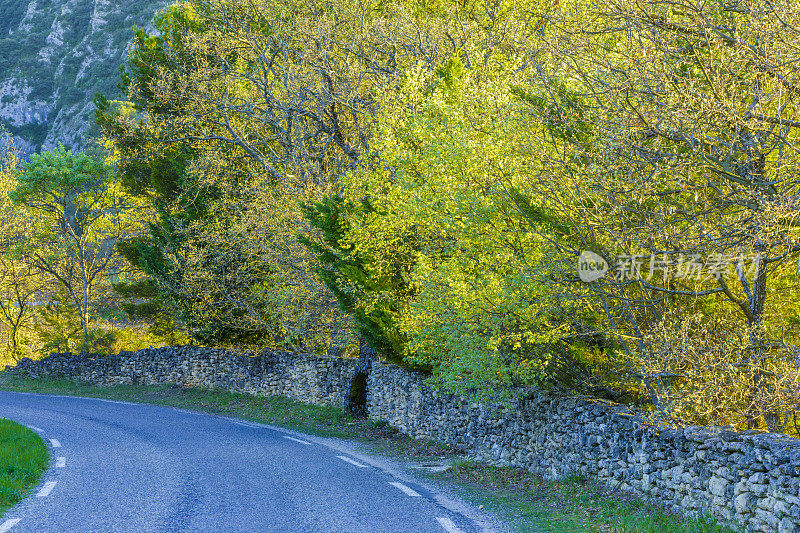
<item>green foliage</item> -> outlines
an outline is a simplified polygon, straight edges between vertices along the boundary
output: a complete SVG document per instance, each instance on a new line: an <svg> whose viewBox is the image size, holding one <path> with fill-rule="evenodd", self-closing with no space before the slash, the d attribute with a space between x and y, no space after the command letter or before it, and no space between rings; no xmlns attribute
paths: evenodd
<svg viewBox="0 0 800 533"><path fill-rule="evenodd" d="M35 328L40 345L40 356L46 356L53 352L86 351L78 349L83 341L83 334L79 317L74 308L66 303L62 300L51 303L37 310L39 317Z"/></svg>
<svg viewBox="0 0 800 533"><path fill-rule="evenodd" d="M373 32L355 19L378 27L381 23L355 11L349 2L337 2L328 7L349 23L335 25L334 18L303 3L287 1L266 4L259 10L244 2L219 3L191 2L177 4L156 18L157 35L138 32L121 80L128 102L119 104L97 97L97 120L118 155L122 182L130 193L147 197L157 214L148 236L122 244L121 252L150 278L167 310L199 341L209 343L259 343L324 352L329 344L352 344L351 324L336 308L333 296L313 273L315 260L297 241L297 233L305 228L297 201L316 202L342 169L354 162L367 138L360 136L359 116L346 111L354 105L364 107L364 116L371 114L369 99L349 89L342 93L319 78L317 56L344 66L352 57L348 51L355 39L372 38ZM381 64L391 61L375 48L376 62L365 59L350 67L363 72L365 96L376 78L386 76ZM304 35L307 20L320 19L331 36L330 50L313 49ZM263 49L285 46L287 52L274 55L282 63L265 69ZM326 94L340 101L329 111ZM277 70L289 73L289 79L272 76Z"/></svg>
<svg viewBox="0 0 800 533"><path fill-rule="evenodd" d="M145 109L149 102L155 100L152 82L164 72L172 72L180 65L187 65L191 56L191 35L204 33L205 28L191 3L175 4L163 12L157 14L154 21L159 33L152 37L143 29L134 29L133 48L134 52L128 59L123 70L120 87L127 96L137 95L131 101L139 109ZM181 82L177 76L171 80L173 84Z"/></svg>
<svg viewBox="0 0 800 533"><path fill-rule="evenodd" d="M510 92L524 102L531 106L532 110L539 114L548 132L555 138L563 142L588 145L587 149L591 150L591 143L597 139L593 135L596 129L592 127L592 122L598 118L590 113L591 106L587 103L588 99L567 85L564 81L557 78L547 79L547 93L543 95L533 93L521 85L511 84L509 88Z"/></svg>
<svg viewBox="0 0 800 533"><path fill-rule="evenodd" d="M156 329L162 334L170 335L176 320L198 340L205 343L254 341L259 335L237 330L233 325L196 316L193 310L202 303L201 294L193 302L187 294L176 292L186 274L185 265L170 260L164 253L165 249L179 250L185 245L187 237L183 229L189 226L199 227L216 219L211 209L218 196L218 189L201 184L190 168L200 155L189 140L160 146L144 123L141 131L132 134L126 128L133 119L132 111L147 113L154 117L164 117L180 112L180 103L172 112L162 107L152 89L157 78L165 73L168 77L192 66L191 35L204 32L190 4L174 5L155 17L158 33L152 37L139 28L135 31L133 50L121 71L121 88L130 101L110 103L102 94L95 95L96 119L106 136L115 141L120 164L121 183L129 193L147 199L155 209L156 219L150 223L149 234L130 238L119 243L117 248L130 264L148 277L147 283L157 291L158 297L138 308L128 303L125 309L132 315L148 314L157 321ZM179 90L182 81L175 76L170 82L172 90ZM149 150L152 154L145 158L137 155L142 150Z"/></svg>
<svg viewBox="0 0 800 533"><path fill-rule="evenodd" d="M123 235L134 235L142 229L146 212L134 198L123 194L109 165L82 153L74 153L61 148L33 155L29 162L5 170L3 176L10 179L7 195L15 206L3 210L3 229L6 241L6 252L0 260L4 285L3 308L4 323L10 328L12 344L19 346L18 337L23 329L37 331L38 339L28 349L45 355L53 351L81 351L110 352L119 344L117 332L100 324L99 315L114 307L109 298L110 283L128 277L121 269L121 257L115 253L115 244ZM26 313L32 308L38 316L30 324Z"/></svg>
<svg viewBox="0 0 800 533"><path fill-rule="evenodd" d="M185 343L184 335L178 332L179 327L170 309L163 301L154 282L150 279L144 278L136 281L115 283L113 287L115 293L122 299L121 308L130 320L136 323L144 322L147 326L147 332L161 343L168 345L176 345ZM132 265L144 272L163 272L163 258L157 252L153 252L141 239L133 238L118 243L118 249L123 257ZM150 251L153 259L147 261L142 254Z"/></svg>
<svg viewBox="0 0 800 533"><path fill-rule="evenodd" d="M312 226L320 231L320 238L314 239L304 235L300 236L300 241L311 251L315 253L320 264L317 273L336 298L342 311L353 316L357 324L359 334L381 355L389 362L404 365L407 338L400 330L397 323L398 314L409 299L412 291L404 275L407 268L407 257L397 257L385 275L380 275L368 254L359 253L354 244L346 240L353 213L372 213L372 209L367 200L358 208L338 197L326 197L320 202L304 205L304 214Z"/></svg>
<svg viewBox="0 0 800 533"><path fill-rule="evenodd" d="M548 239L567 230L551 212L544 197L532 203L529 176L539 170L531 155L541 128L527 115L510 88L514 72L494 68L466 71L452 58L436 71L412 70L401 87L385 94L373 144L381 164L353 171L344 181L349 201L361 208L346 217L347 224L339 226L338 247L348 249L349 256L370 258L363 286L383 277L401 280L405 291L394 298L401 303L389 309L390 316L407 341L403 348L405 361L431 367L436 381L464 393L492 394L545 381L559 339L569 334L566 310L545 283L560 267L550 262ZM376 295L364 307L368 309L390 299ZM526 230L531 222L536 222L537 232ZM349 279L340 274L335 280Z"/></svg>
<svg viewBox="0 0 800 533"><path fill-rule="evenodd" d="M33 345L37 346L37 357L45 357L54 352L85 352L99 354L116 354L123 350L132 351L154 346L186 344L187 339L175 331L170 321L165 325L160 323L161 317L155 317L151 322L145 321L146 326L140 326L139 322L129 321L122 327L98 318L93 319L93 324L84 335L79 317L74 308L62 299L37 308L37 316L33 328L37 338Z"/></svg>
<svg viewBox="0 0 800 533"><path fill-rule="evenodd" d="M463 88L463 82L466 72L462 60L458 55L454 55L443 65L436 68L436 72L447 91L454 92L460 92Z"/></svg>
<svg viewBox="0 0 800 533"><path fill-rule="evenodd" d="M54 201L67 202L67 198L79 195L81 191L96 188L107 178L108 168L83 153L74 153L61 146L55 150L31 156L30 162L24 165L19 175L17 187L8 194L15 203L25 203L45 209L51 209L46 205Z"/></svg>
<svg viewBox="0 0 800 533"><path fill-rule="evenodd" d="M117 353L120 339L120 332L113 329L98 327L92 327L84 334L80 318L74 307L62 299L37 309L38 319L34 328L38 336L39 356L44 357L54 352L84 352L106 354Z"/></svg>

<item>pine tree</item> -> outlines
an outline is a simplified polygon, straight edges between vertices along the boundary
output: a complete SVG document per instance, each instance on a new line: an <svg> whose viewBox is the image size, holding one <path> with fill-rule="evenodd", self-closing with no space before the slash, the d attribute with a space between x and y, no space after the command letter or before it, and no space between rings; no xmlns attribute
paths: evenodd
<svg viewBox="0 0 800 533"><path fill-rule="evenodd" d="M303 206L304 213L311 226L319 231L319 238L300 236L300 241L317 256L320 266L317 273L334 295L342 311L354 317L360 337L381 356L391 363L423 370L403 362L408 339L398 326L397 317L414 292L402 274L410 263L410 258L397 258L391 275L376 276L370 266L370 258L361 254L344 238L348 231L347 213L371 213L372 207L366 199L357 207L337 196L327 196L322 201Z"/></svg>

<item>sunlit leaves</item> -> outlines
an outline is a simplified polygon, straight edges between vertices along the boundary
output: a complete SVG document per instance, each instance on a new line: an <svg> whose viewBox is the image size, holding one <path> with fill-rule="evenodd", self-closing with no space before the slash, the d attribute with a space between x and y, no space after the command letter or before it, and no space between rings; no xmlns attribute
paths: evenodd
<svg viewBox="0 0 800 533"><path fill-rule="evenodd" d="M88 333L93 308L96 304L101 286L108 283L106 277L119 268L115 245L122 236L134 234L141 230L146 219L140 202L124 194L110 167L82 153L73 153L62 148L32 156L30 162L21 165L14 173L16 185L7 195L22 209L31 211L31 223L22 236L24 251L33 267L56 281L77 313L85 337Z"/></svg>
<svg viewBox="0 0 800 533"><path fill-rule="evenodd" d="M503 385L535 382L543 377L549 354L537 348L559 337L559 323L552 321L553 293L543 281L548 269L542 237L528 230L527 221L516 208L512 191L528 190L531 176L543 171L534 152L543 131L536 118L530 117L511 87L515 79L511 69L491 68L478 73L463 69L460 60L450 59L432 73L419 68L408 72L403 85L381 99L382 111L373 145L381 160L376 168L353 171L344 182L352 198L368 198L373 210L351 217L351 229L346 241L362 254L372 258L373 277L383 275L389 269L401 268L413 289L413 298L398 312L402 327L410 338L407 359L432 367L443 383L460 390L498 390ZM398 257L406 257L406 264L397 264Z"/></svg>

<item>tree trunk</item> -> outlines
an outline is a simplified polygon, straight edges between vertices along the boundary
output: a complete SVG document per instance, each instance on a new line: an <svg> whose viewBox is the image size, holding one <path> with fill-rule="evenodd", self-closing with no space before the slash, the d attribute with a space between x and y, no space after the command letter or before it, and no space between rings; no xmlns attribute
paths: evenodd
<svg viewBox="0 0 800 533"><path fill-rule="evenodd" d="M11 337L12 353L12 357L15 361L19 361L19 342L18 338L22 312L20 312L18 317L16 321L12 320L11 323Z"/></svg>
<svg viewBox="0 0 800 533"><path fill-rule="evenodd" d="M755 367L750 396L751 404L748 419L748 428L753 429L758 427L758 419L763 416L768 429L773 432L780 431L782 427L780 414L775 411L769 400L770 394L763 370L764 363L763 330L763 317L767 288L767 271L760 252L757 256L752 290L748 297L748 303L751 313L748 321L750 349L745 362ZM756 249L760 251L758 245Z"/></svg>
<svg viewBox="0 0 800 533"><path fill-rule="evenodd" d="M362 417L367 417L367 380L372 364L377 358L377 353L364 337L360 335L359 340L359 355L354 374L351 380L349 393L346 406L346 413L353 416Z"/></svg>
<svg viewBox="0 0 800 533"><path fill-rule="evenodd" d="M82 297L81 320L83 331L83 337L84 349L88 351L88 334L89 312L88 308L89 292L89 285L87 273L87 269L85 255L85 251L83 247L79 247L79 251L80 255L82 272Z"/></svg>

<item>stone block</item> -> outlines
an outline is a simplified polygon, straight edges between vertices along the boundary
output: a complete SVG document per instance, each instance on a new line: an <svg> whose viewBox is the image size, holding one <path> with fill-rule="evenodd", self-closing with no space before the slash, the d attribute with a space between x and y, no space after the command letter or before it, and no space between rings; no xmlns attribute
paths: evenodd
<svg viewBox="0 0 800 533"><path fill-rule="evenodd" d="M740 493L734 500L734 508L737 514L750 514L755 510L758 500L756 496L751 493Z"/></svg>

